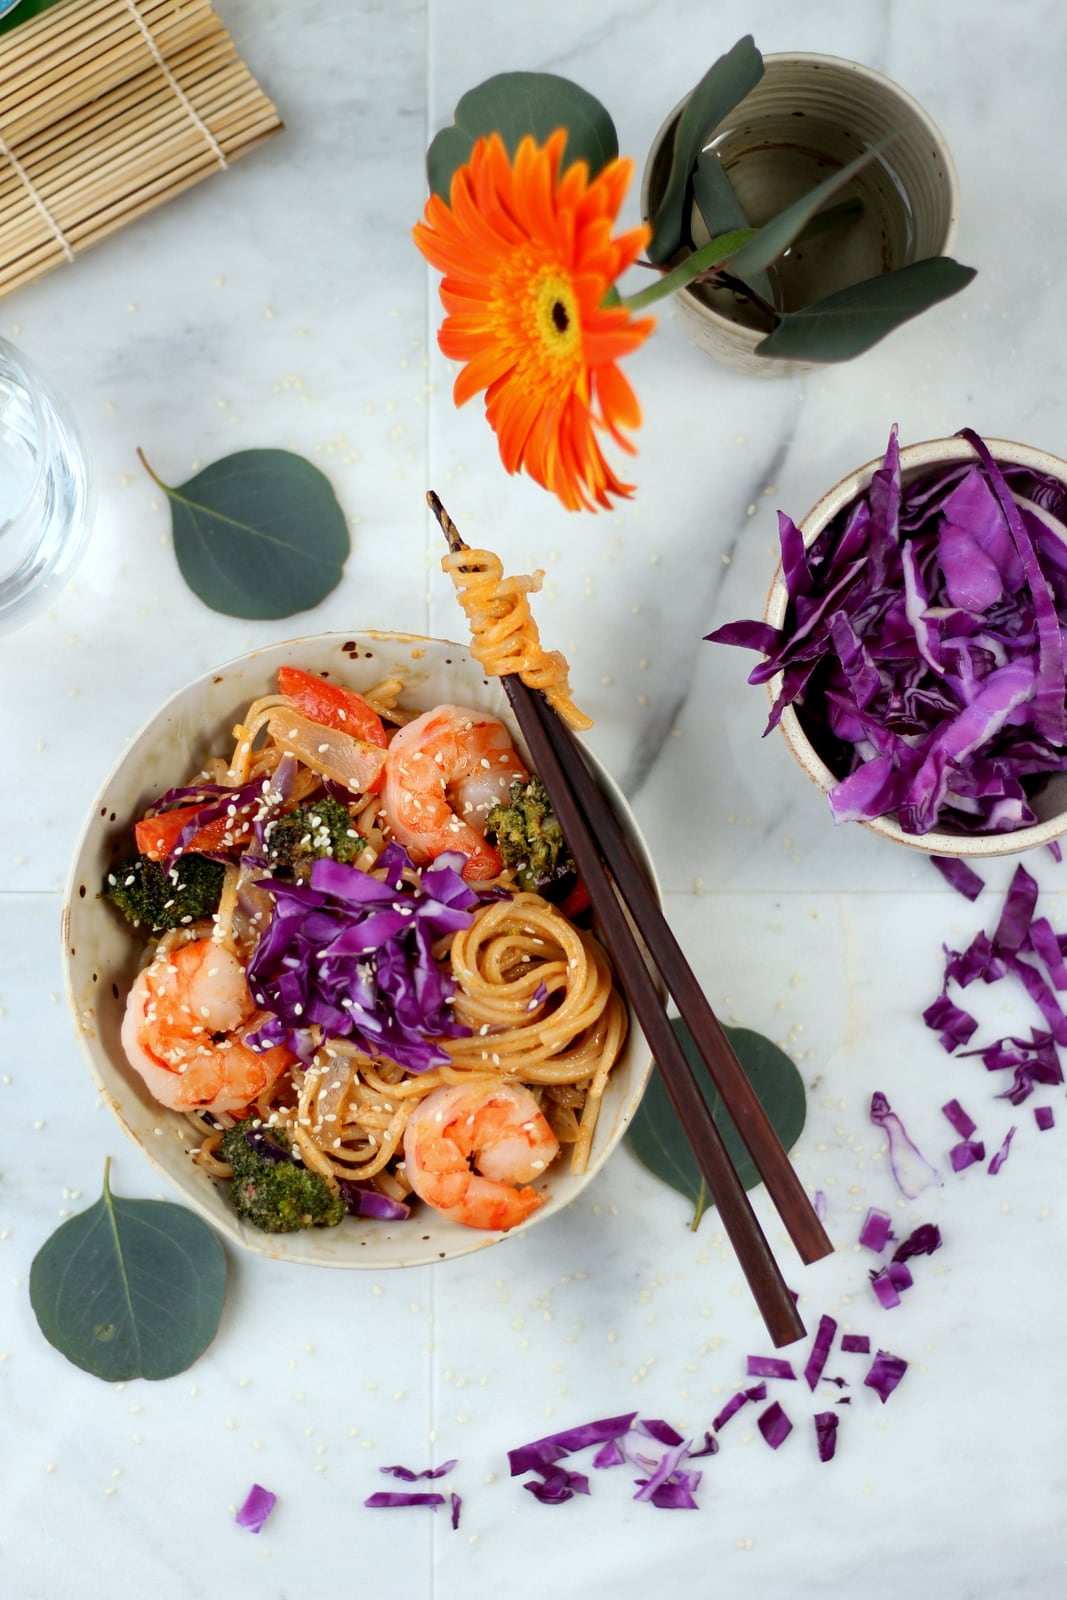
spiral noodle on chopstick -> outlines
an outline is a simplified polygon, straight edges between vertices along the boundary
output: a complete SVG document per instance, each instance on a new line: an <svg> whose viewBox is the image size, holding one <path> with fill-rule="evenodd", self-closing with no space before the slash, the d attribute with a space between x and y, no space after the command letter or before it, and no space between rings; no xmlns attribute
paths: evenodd
<svg viewBox="0 0 1067 1600"><path fill-rule="evenodd" d="M541 690L558 715L578 731L592 727L592 720L577 708L572 699L566 659L560 652L546 652L541 645L539 631L528 602L528 593L540 591L544 572L504 578L501 560L489 550L465 548L445 554L440 565L452 580L472 633L472 653L491 676L518 674L530 688Z"/></svg>

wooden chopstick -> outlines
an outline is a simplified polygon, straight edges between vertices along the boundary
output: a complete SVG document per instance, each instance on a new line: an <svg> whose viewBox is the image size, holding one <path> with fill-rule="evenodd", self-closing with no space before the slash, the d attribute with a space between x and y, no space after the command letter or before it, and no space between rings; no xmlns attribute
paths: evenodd
<svg viewBox="0 0 1067 1600"><path fill-rule="evenodd" d="M655 963L732 1118L802 1260L809 1264L832 1253L832 1244L728 1038L713 1011L646 880L635 863L616 818L588 768L576 739L539 693L530 697L547 736L551 740L587 822L592 828L614 880L647 944L655 951Z"/></svg>
<svg viewBox="0 0 1067 1600"><path fill-rule="evenodd" d="M803 1322L753 1210L663 1004L660 992L605 864L600 824L607 805L584 765L577 748L539 691L532 690L514 673L501 679L535 767L543 782L589 895L622 987L636 1015L770 1335L776 1346L791 1343L805 1334ZM468 549L435 493L426 496L453 550ZM570 779L580 765L597 798L591 818ZM635 914L634 920L650 950L663 918L656 905L656 917L647 923ZM643 877L624 843L626 876ZM753 1118L736 1114L732 1102L722 1095L736 1122L750 1124ZM756 1099L741 1068L736 1063L749 1098ZM826 1254L833 1248L824 1234L825 1246L816 1253ZM676 945L675 968L684 958ZM801 1187L804 1204L812 1209Z"/></svg>

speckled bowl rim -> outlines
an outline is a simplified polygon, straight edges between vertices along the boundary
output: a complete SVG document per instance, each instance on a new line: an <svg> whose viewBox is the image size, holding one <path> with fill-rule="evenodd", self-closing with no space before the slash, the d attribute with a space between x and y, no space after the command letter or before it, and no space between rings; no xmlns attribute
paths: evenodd
<svg viewBox="0 0 1067 1600"><path fill-rule="evenodd" d="M923 853L976 859L1019 854L1067 835L1067 810L1040 823L1009 833L975 835L935 832L918 835L906 833L892 815L860 823L874 833ZM846 476L825 493L799 524L806 550L834 517L869 485L875 472L884 465L881 455ZM978 459L971 443L961 437L921 441L900 449L901 472L905 479L931 467ZM784 710L779 726L789 750L810 779L826 795L837 779L815 751L792 706ZM996 438L983 438L995 460L1052 474L1067 483L1067 462L1038 448ZM765 604L764 620L778 629L783 625L789 600L780 559ZM780 673L767 685L772 700L776 697L781 680Z"/></svg>
<svg viewBox="0 0 1067 1600"><path fill-rule="evenodd" d="M172 694L131 739L99 789L77 842L65 891L61 930L64 982L78 1040L102 1098L130 1138L178 1192L178 1196L243 1251L307 1265L384 1270L457 1258L519 1236L569 1207L599 1172L620 1142L640 1102L654 1062L631 1012L629 1038L609 1080L587 1170L578 1176L559 1169L544 1181L549 1198L522 1226L507 1233L468 1229L422 1207L400 1224L349 1217L338 1227L281 1235L266 1234L238 1220L216 1182L187 1156L188 1127L183 1117L156 1104L126 1062L118 1039L125 994L141 955L138 942L95 891L115 856L116 838L152 797L193 771L210 748L226 750L237 712L272 687L279 664L300 664L313 671L336 670L343 655L346 681L365 688L391 667L406 667L406 704L472 701L508 723L520 752L527 754L499 679L488 679L466 646L422 635L365 629L297 637L250 651L202 674ZM619 788L588 749L586 754L659 900L662 895L648 847ZM419 684L419 678L434 679L457 691L450 695ZM217 704L218 716L208 727L200 711L204 704ZM204 748L194 754L193 734ZM375 668L359 664L370 654Z"/></svg>

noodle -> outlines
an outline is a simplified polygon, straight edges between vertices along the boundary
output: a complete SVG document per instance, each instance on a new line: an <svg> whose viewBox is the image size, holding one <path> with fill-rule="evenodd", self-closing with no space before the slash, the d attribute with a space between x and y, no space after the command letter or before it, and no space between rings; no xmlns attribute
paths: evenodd
<svg viewBox="0 0 1067 1600"><path fill-rule="evenodd" d="M586 730L593 722L574 705L569 684L567 662L560 652L544 652L526 595L540 590L544 572L504 579L502 563L491 551L465 548L443 556L441 567L451 577L472 632L472 654L492 677L517 673L530 688L541 690L556 712L575 729Z"/></svg>

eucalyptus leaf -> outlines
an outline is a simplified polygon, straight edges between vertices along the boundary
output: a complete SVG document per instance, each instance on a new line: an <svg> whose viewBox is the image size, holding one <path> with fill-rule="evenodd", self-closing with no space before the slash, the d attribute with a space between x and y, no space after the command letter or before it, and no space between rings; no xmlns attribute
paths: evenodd
<svg viewBox="0 0 1067 1600"><path fill-rule="evenodd" d="M477 139L496 131L501 137L513 157L522 138L529 133L541 145L561 126L569 131L563 159L565 167L584 159L591 179L618 155L618 136L610 114L593 95L568 79L552 74L529 72L507 72L491 77L462 96L454 111L454 125L441 130L432 141L427 156L427 175L431 192L448 201L452 178L457 168L467 162Z"/></svg>
<svg viewBox="0 0 1067 1600"><path fill-rule="evenodd" d="M693 198L710 238L750 227L748 218L717 152L711 148L700 153L693 176ZM748 274L745 281L758 296L770 305L774 305L774 291L768 273L756 271ZM699 245L702 240L694 236L694 244Z"/></svg>
<svg viewBox="0 0 1067 1600"><path fill-rule="evenodd" d="M977 274L949 257L932 257L855 284L783 317L773 333L755 347L757 355L827 362L846 360L865 351L898 326L963 289Z"/></svg>
<svg viewBox="0 0 1067 1600"><path fill-rule="evenodd" d="M653 233L648 252L653 262L663 265L683 243L690 178L701 151L721 122L761 79L764 71L763 59L750 34L746 35L726 54L716 61L692 91L680 115L675 129L671 164L668 179L652 220Z"/></svg>
<svg viewBox="0 0 1067 1600"><path fill-rule="evenodd" d="M713 1202L660 1074L654 1071L640 1106L628 1129L626 1140L633 1153L647 1169L693 1202L693 1230ZM788 1151L800 1136L806 1119L806 1094L803 1081L793 1061L771 1041L750 1029L726 1027L725 1032L784 1148ZM672 1022L745 1190L755 1188L762 1180L695 1047L686 1024L679 1019Z"/></svg>
<svg viewBox="0 0 1067 1600"><path fill-rule="evenodd" d="M315 466L297 454L273 448L242 451L216 461L178 488L162 483L139 451L143 464L170 500L174 546L179 568L190 588L211 609L235 617L261 620L287 617L316 606L338 585L351 546L345 517L327 477Z"/></svg>
<svg viewBox="0 0 1067 1600"><path fill-rule="evenodd" d="M88 1210L63 1223L38 1251L30 1271L30 1300L44 1337L73 1364L109 1382L134 1378L163 1379L186 1370L210 1344L217 1331L225 1295L226 1263L222 1245L208 1225L188 1209L169 1202L130 1200L112 1194L109 1182L110 1161L105 1167L102 1197Z"/></svg>
<svg viewBox="0 0 1067 1600"><path fill-rule="evenodd" d="M827 199L844 187L862 170L877 159L888 140L882 140L868 147L854 159L777 215L757 231L731 261L731 271L746 281L750 273L763 271L785 252L818 213Z"/></svg>

